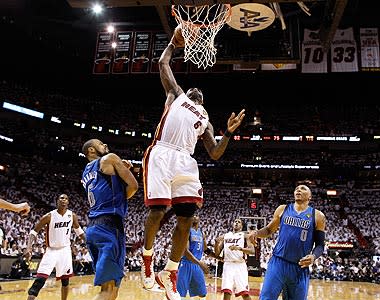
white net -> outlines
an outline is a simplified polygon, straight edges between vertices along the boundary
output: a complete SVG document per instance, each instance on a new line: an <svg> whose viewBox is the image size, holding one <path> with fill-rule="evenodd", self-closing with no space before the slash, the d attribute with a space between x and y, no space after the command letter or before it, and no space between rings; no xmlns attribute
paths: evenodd
<svg viewBox="0 0 380 300"><path fill-rule="evenodd" d="M208 66L212 67L216 62L216 56L217 50L214 44L215 37L220 30L229 19L231 15L231 6L228 4L212 4L214 5L192 6L172 5L172 12L177 22L181 27L183 36L185 41L184 57L184 61L191 61L200 68L203 67L205 70Z"/></svg>

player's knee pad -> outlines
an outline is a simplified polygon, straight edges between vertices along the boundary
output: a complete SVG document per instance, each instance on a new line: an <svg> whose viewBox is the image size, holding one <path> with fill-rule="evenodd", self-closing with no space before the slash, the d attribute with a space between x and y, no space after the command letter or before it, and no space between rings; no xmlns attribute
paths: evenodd
<svg viewBox="0 0 380 300"><path fill-rule="evenodd" d="M61 283L63 287L65 287L69 285L69 278L63 278L62 280L61 278Z"/></svg>
<svg viewBox="0 0 380 300"><path fill-rule="evenodd" d="M176 216L185 217L192 217L197 209L198 208L196 204L194 203L177 203L179 204L175 204L172 206Z"/></svg>
<svg viewBox="0 0 380 300"><path fill-rule="evenodd" d="M46 281L46 278L38 277L37 277L30 288L29 287L28 293L29 295L38 296L39 292L42 288L44 285Z"/></svg>

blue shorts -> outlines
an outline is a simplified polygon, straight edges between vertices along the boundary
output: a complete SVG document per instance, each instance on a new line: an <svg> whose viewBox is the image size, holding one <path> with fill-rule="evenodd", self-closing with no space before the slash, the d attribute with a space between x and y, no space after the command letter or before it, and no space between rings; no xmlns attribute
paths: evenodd
<svg viewBox="0 0 380 300"><path fill-rule="evenodd" d="M95 272L94 285L101 285L108 281L115 280L115 284L118 288L124 275L124 266L126 254L125 235L123 231L106 225L94 225L88 227L86 231L86 243L93 261L93 267Z"/></svg>
<svg viewBox="0 0 380 300"><path fill-rule="evenodd" d="M204 273L199 265L193 263L185 260L183 260L180 264L178 271L177 278L177 290L181 297L186 297L188 291L189 293L190 297L201 296L206 296L207 292Z"/></svg>
<svg viewBox="0 0 380 300"><path fill-rule="evenodd" d="M262 288L259 299L262 300L277 300L281 292L283 292L283 300L307 300L309 281L309 268L301 268L298 264L290 262L276 256L272 256L269 261L267 271L266 271Z"/></svg>

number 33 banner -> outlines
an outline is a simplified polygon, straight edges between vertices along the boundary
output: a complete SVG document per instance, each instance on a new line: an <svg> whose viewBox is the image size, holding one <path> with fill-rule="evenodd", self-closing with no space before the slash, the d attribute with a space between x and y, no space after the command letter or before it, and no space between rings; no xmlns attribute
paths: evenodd
<svg viewBox="0 0 380 300"><path fill-rule="evenodd" d="M345 29L337 29L331 46L331 72L358 72L358 68L357 47L356 42L354 38L353 28L352 27Z"/></svg>

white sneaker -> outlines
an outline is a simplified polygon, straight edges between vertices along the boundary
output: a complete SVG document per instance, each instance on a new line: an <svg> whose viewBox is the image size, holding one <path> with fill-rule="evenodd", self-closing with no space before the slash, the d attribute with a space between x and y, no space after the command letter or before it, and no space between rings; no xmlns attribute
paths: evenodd
<svg viewBox="0 0 380 300"><path fill-rule="evenodd" d="M165 289L166 294L166 298L169 300L181 300L181 297L176 288L177 276L177 270L170 271L166 270L162 270L157 274L156 279L157 283L163 288Z"/></svg>
<svg viewBox="0 0 380 300"><path fill-rule="evenodd" d="M153 256L142 256L141 271L141 276L143 287L146 289L152 289L155 283L155 277L154 270L153 266L154 266L153 260Z"/></svg>

